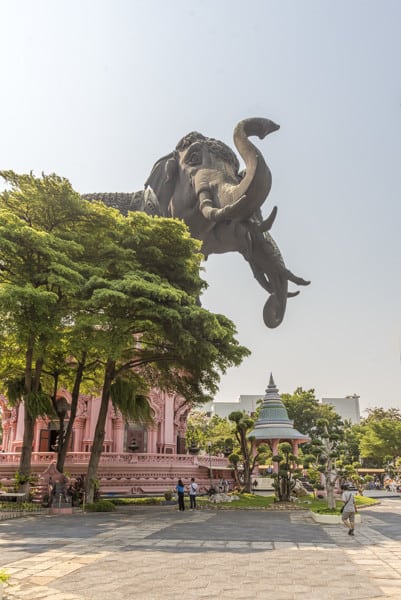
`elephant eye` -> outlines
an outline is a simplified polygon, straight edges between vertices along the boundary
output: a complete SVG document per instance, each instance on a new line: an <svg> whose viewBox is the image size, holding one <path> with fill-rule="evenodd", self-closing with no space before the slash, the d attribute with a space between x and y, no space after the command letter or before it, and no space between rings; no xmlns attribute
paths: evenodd
<svg viewBox="0 0 401 600"><path fill-rule="evenodd" d="M192 165L196 165L201 163L201 156L199 152L192 152L185 160L186 163Z"/></svg>

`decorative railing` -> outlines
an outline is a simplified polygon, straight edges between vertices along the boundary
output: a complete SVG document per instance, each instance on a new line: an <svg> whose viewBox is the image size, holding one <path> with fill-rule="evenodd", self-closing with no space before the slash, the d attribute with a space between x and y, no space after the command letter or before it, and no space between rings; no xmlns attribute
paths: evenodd
<svg viewBox="0 0 401 600"><path fill-rule="evenodd" d="M227 458L223 457L219 457L203 455L195 456L195 464L201 466L210 467L229 467L229 462Z"/></svg>
<svg viewBox="0 0 401 600"><path fill-rule="evenodd" d="M224 457L219 457L204 455L157 454L135 453L103 453L100 458L100 465L129 465L148 466L178 464L182 466L200 466L216 468L221 468L228 467L228 460ZM56 460L56 454L51 452L33 452L31 463L32 465L49 464ZM90 457L90 453L86 452L72 452L67 454L66 465L88 464ZM12 465L19 464L21 453L0 453L0 465Z"/></svg>

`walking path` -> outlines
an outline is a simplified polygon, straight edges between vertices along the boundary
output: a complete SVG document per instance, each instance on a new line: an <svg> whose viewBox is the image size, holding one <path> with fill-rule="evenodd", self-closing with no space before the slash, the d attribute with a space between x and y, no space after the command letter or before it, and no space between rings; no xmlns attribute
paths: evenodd
<svg viewBox="0 0 401 600"><path fill-rule="evenodd" d="M262 511L220 511L210 510L177 512L170 507L145 507L117 514L89 514L85 515L28 517L0 523L0 565L12 574L12 586L7 587L6 600L124 600L139 597L143 600L170 600L183 597L193 600L213 600L217 598L279 600L321 600L377 598L401 598L401 501L389 500L362 513L362 522L353 538L340 526L319 526L304 512L287 513Z"/></svg>

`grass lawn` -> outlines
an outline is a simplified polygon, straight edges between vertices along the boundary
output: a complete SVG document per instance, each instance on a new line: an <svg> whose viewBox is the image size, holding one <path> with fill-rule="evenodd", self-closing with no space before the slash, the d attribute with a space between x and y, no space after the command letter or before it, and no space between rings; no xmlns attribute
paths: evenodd
<svg viewBox="0 0 401 600"><path fill-rule="evenodd" d="M208 496L197 496L197 503L199 507L215 507L221 506L235 508L266 508L274 502L274 496L261 496L253 494L241 494L239 499L231 502L214 504L210 502ZM148 505L160 505L164 503L164 497L149 497L147 498L110 498L110 500L113 504L123 506L135 505L139 506ZM189 508L189 498L185 496L185 504L186 508Z"/></svg>
<svg viewBox="0 0 401 600"><path fill-rule="evenodd" d="M265 496L243 493L245 494L238 494L239 499L231 502L221 503L215 504L210 502L207 496L197 496L197 503L200 508L205 507L212 508L225 507L234 509L237 508L257 508L261 509L270 507L275 502L275 495ZM343 503L337 499L336 503L336 509L328 509L326 499L314 499L312 495L298 499L294 504L321 514L340 514L340 509ZM161 505L164 501L164 497L148 497L146 498L115 498L109 499L116 505ZM378 504L376 500L362 496L355 496L356 503L357 507L361 507ZM186 496L185 501L186 508L189 508L189 500Z"/></svg>
<svg viewBox="0 0 401 600"><path fill-rule="evenodd" d="M339 500L336 500L336 509L328 509L326 499L314 499L312 495L302 498L298 500L297 505L304 506L313 512L321 514L340 514L340 510L344 503ZM362 496L356 495L355 498L357 508L373 505L377 505L377 500L370 498Z"/></svg>

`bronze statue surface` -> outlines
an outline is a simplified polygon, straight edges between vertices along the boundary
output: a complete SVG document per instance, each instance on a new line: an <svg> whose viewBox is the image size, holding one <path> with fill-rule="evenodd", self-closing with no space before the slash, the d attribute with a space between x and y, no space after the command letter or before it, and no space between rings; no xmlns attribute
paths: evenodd
<svg viewBox="0 0 401 600"><path fill-rule="evenodd" d="M245 171L239 172L239 162L234 152L225 143L192 131L179 141L174 151L158 160L145 183L144 190L133 193L105 193L85 194L83 198L100 200L126 214L131 210L140 210L152 215L180 218L187 224L192 236L202 241L202 252L206 258L212 253L239 252L247 260L257 281L270 294L263 309L263 318L267 327L274 328L282 322L286 308L287 298L300 292L288 292L288 281L304 286L310 283L288 271L277 245L269 232L277 215L277 207L273 208L268 218L263 221L261 208L271 189L271 173L261 153L248 138L256 135L261 139L279 129L278 125L266 118L250 118L239 122L234 131L234 143L245 164Z"/></svg>

